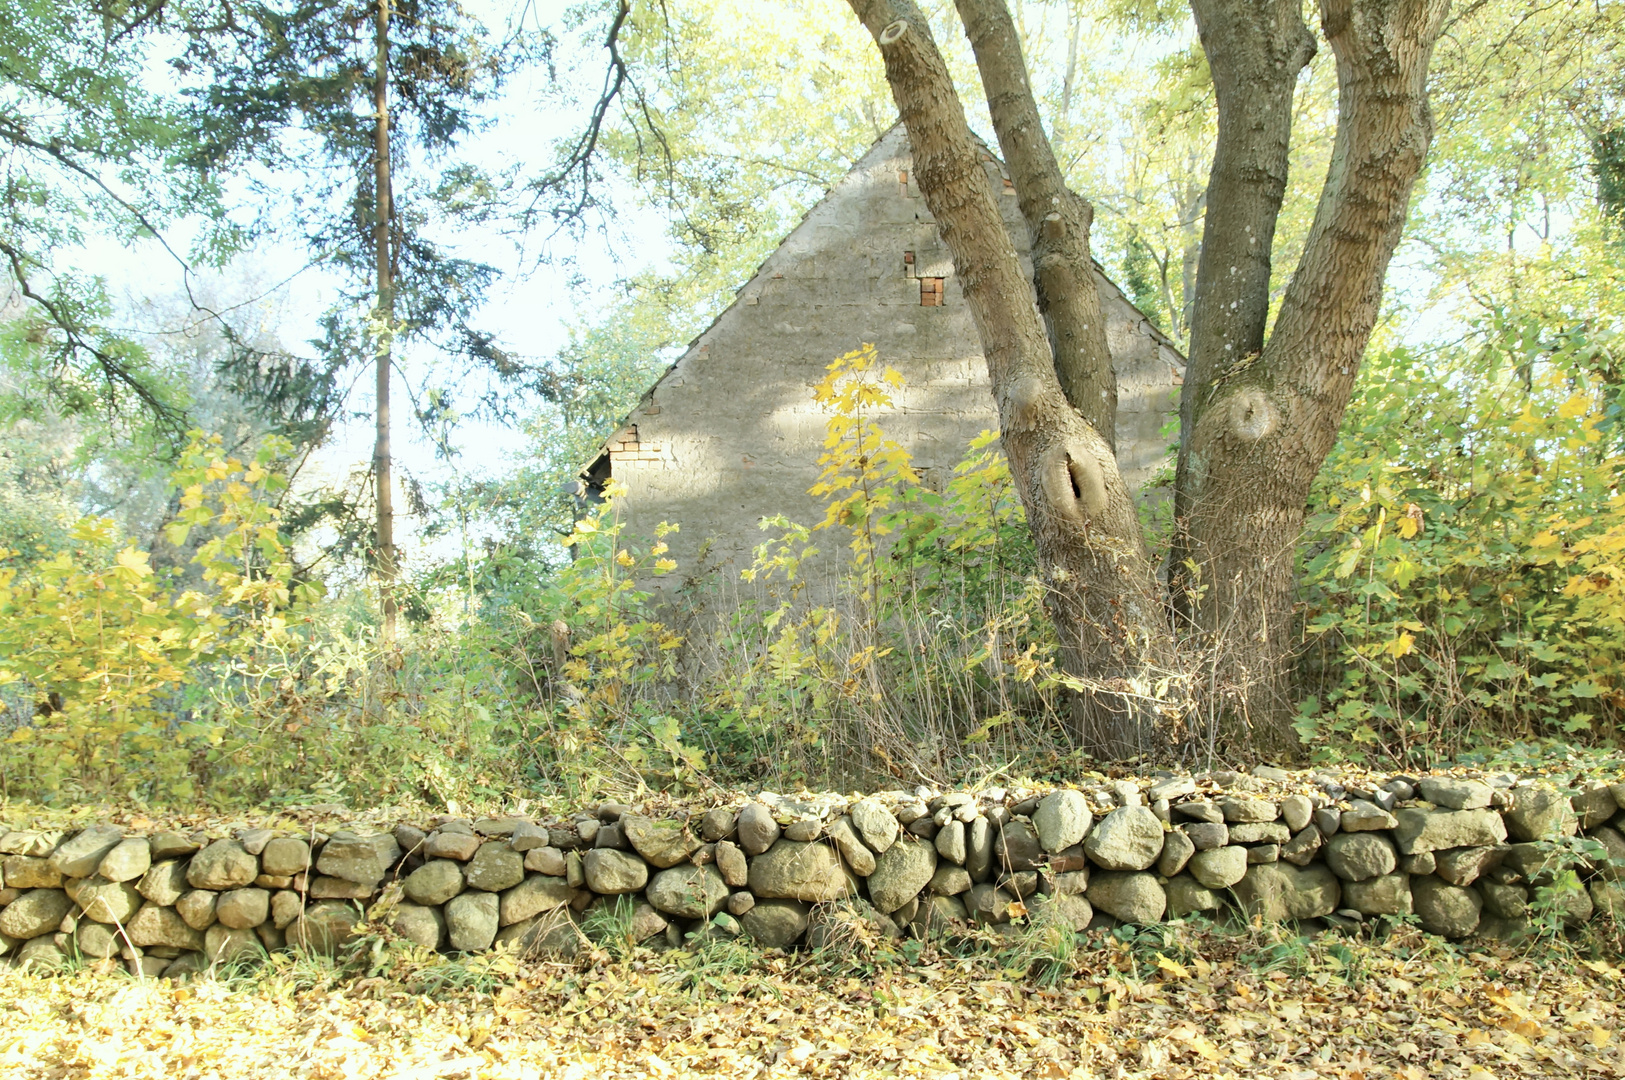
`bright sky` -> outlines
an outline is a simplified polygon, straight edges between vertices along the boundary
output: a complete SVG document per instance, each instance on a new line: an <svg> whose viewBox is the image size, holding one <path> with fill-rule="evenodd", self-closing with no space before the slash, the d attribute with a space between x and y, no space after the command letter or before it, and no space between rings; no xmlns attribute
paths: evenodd
<svg viewBox="0 0 1625 1080"><path fill-rule="evenodd" d="M665 259L667 249L663 222L639 206L631 192L619 191L612 235L597 229L578 239L560 234L544 247L544 235L518 240L495 229L474 229L435 238L454 255L490 262L504 272L474 324L496 336L499 346L533 360L554 355L564 342L566 324L586 317L615 279ZM468 141L464 158L497 174L515 165L530 176L541 172L550 159L553 142L577 132L585 113L558 109L556 96L546 95L546 72L527 72L512 80L491 114L491 126ZM303 343L318 336L318 320L329 303L336 281L320 268L307 268L308 253L296 236L260 244L224 275L226 289L240 289L245 273L262 289L272 289L281 317L273 328L291 351L310 352ZM113 295L135 303L150 297L183 296L183 267L157 243L149 241L126 247L104 237L89 244L76 261L79 268L106 276ZM348 405L356 414L313 462L305 482L337 481L370 462L373 442L371 374L359 375ZM454 468L462 476L494 475L506 471L523 448L519 434L497 424L468 421L454 435L462 453ZM418 430L402 380L395 379L393 399L395 452L399 467L430 483L451 478L451 471ZM601 84L607 56L596 28L591 41L562 54L560 73L589 104ZM473 0L464 5L493 28L506 25L517 5L506 0ZM524 7L529 20L558 25L564 4L538 2ZM405 349L399 361L410 374L421 374L432 358L422 347ZM194 233L184 224L165 236L171 249L185 252ZM411 546L412 523L401 519L396 528L404 545Z"/></svg>

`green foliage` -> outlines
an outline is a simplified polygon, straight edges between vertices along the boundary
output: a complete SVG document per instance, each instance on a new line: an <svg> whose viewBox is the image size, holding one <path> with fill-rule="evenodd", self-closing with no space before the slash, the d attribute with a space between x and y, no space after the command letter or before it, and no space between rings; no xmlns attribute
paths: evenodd
<svg viewBox="0 0 1625 1080"><path fill-rule="evenodd" d="M755 589L737 609L704 673L709 730L743 757L750 746L786 778L802 782L844 782L876 774L945 774L987 767L1054 737L1054 635L1046 619L1020 506L994 432L981 434L940 492L919 477L904 447L886 435L881 421L903 381L867 347L835 359L814 394L830 413L818 480L810 494L827 499L823 519L809 528L778 517L761 524L776 536L760 546L742 578ZM835 571L840 584L836 593L808 602L805 577ZM827 556L812 541L820 531L846 541Z"/></svg>
<svg viewBox="0 0 1625 1080"><path fill-rule="evenodd" d="M1625 640L1620 633L1625 601L1625 501L1618 495L1625 462L1609 436L1618 416L1614 388L1597 376L1614 347L1611 335L1578 327L1564 334L1510 319L1494 328L1483 349L1422 356L1395 350L1367 372L1359 399L1317 487L1304 556L1305 630L1314 644L1299 731L1322 758L1433 760L1495 736L1617 741L1625 702Z"/></svg>
<svg viewBox="0 0 1625 1080"><path fill-rule="evenodd" d="M112 320L111 303L100 279L71 266L72 256L93 237L128 243L189 215L203 224L196 251L213 256L230 250L236 240L224 219L219 187L210 171L180 166L195 147L195 133L181 121L181 100L160 88L147 70L158 25L117 4L0 0L0 86L0 203L0 271L27 300L0 336L0 356L17 377L0 403L5 414L38 416L46 404L73 415L134 405L174 423L178 415L173 387L142 346Z"/></svg>
<svg viewBox="0 0 1625 1080"><path fill-rule="evenodd" d="M175 696L198 663L241 657L253 642L279 643L287 634L283 612L292 605L292 568L269 497L283 488L282 478L268 468L283 447L269 440L249 463L219 456L218 441L195 437L175 477L182 509L169 534L177 544L195 527L212 531L196 557L209 590L174 590L152 567L148 553L118 543L110 520L83 518L69 530L70 546L32 561L11 550L0 574L0 682L26 682L39 699L31 722L10 724L4 781L8 788L54 793L69 785L104 791L141 778L164 796L187 797L195 791L187 765L193 752L219 742L222 732L215 724L174 714Z"/></svg>

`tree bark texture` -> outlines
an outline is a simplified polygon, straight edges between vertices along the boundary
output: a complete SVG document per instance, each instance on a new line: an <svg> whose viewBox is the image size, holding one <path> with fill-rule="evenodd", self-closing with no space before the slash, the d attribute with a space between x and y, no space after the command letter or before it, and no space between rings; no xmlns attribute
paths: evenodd
<svg viewBox="0 0 1625 1080"><path fill-rule="evenodd" d="M1062 664L1079 683L1077 718L1081 740L1092 752L1121 757L1152 748L1159 716L1149 693L1172 658L1172 644L1135 510L1106 439L1070 406L1058 380L1046 333L949 75L924 18L911 0L848 0L878 43L892 91L910 138L920 189L949 249L984 349L1000 419L1003 448L1024 507L1048 593L1048 605L1063 644Z"/></svg>
<svg viewBox="0 0 1625 1080"><path fill-rule="evenodd" d="M1426 96L1427 70L1449 0L1321 0L1323 29L1337 59L1339 115L1331 164L1302 258L1284 294L1273 331L1256 361L1223 367L1216 352L1245 354L1259 332L1268 296L1266 270L1251 303L1221 289L1204 317L1209 381L1194 392L1187 379L1180 482L1191 558L1200 568L1197 622L1216 652L1215 683L1228 690L1227 715L1257 753L1289 753L1298 747L1291 721L1289 675L1295 551L1311 484L1332 446L1376 320L1385 274L1407 216L1410 197L1434 130ZM1233 59L1253 50L1255 64L1264 58L1257 20L1213 18L1214 4L1200 0L1204 45L1227 58L1213 64L1216 84ZM1256 258L1243 260L1237 245L1249 240L1245 219L1224 218L1229 234L1221 239L1211 216L1206 236L1237 262L1204 259L1199 293L1235 275L1262 273ZM1226 126L1222 95L1220 131L1240 141L1253 128ZM1251 195L1254 214L1269 215L1267 189ZM1227 325L1219 307L1236 303L1237 321ZM1277 14L1274 24L1289 29L1290 19ZM1288 68L1297 55L1289 52L1279 67Z"/></svg>
<svg viewBox="0 0 1625 1080"><path fill-rule="evenodd" d="M999 142L1030 234L1039 311L1045 320L1056 374L1067 399L1115 450L1117 388L1089 249L1093 206L1067 187L1035 104L1015 25L1003 0L955 0L975 56Z"/></svg>
<svg viewBox="0 0 1625 1080"><path fill-rule="evenodd" d="M1192 433L1215 380L1258 360L1263 350L1270 298L1272 244L1288 178L1294 95L1300 73L1316 53L1315 39L1303 21L1301 0L1190 0L1212 79L1219 112L1215 153L1205 194L1204 220L1191 314L1190 339L1181 400L1181 433ZM1174 609L1187 618L1192 612L1189 544L1176 532L1170 558L1170 582ZM1176 523L1189 520L1191 494L1188 485L1190 440L1181 438L1174 495Z"/></svg>
<svg viewBox="0 0 1625 1080"><path fill-rule="evenodd" d="M375 552L384 640L395 638L398 604L395 592L397 557L393 536L392 469L390 391L394 313L391 250L392 203L388 90L390 0L376 0L376 67L374 85L375 122L374 147L375 218L373 228L377 298L375 315L378 337L375 376L375 446L373 462L376 518L375 527Z"/></svg>

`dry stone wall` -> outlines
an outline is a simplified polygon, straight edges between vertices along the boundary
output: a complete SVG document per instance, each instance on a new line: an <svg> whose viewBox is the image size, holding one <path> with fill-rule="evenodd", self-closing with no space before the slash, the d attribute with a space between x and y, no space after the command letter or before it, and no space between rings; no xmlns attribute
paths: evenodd
<svg viewBox="0 0 1625 1080"><path fill-rule="evenodd" d="M71 956L117 961L145 976L178 976L267 949L338 949L370 912L424 948L476 953L500 945L570 956L581 946L583 916L622 897L633 938L680 943L688 933L743 935L769 948L821 943L841 906L888 936L921 935L971 924L1001 926L1042 913L1078 929L1238 910L1273 920L1352 921L1412 913L1428 931L1448 937L1514 938L1528 930L1537 888L1579 857L1582 888L1559 893L1558 915L1570 924L1605 915L1625 919L1625 783L1587 785L1572 792L1506 775L1401 777L1364 783L1264 769L1257 775L1168 776L1046 792L894 790L863 797L771 794L687 814L648 814L611 802L561 822L509 817L291 833L256 827L227 835L95 825L68 832L18 828L0 834L0 951L10 962L50 967Z"/></svg>

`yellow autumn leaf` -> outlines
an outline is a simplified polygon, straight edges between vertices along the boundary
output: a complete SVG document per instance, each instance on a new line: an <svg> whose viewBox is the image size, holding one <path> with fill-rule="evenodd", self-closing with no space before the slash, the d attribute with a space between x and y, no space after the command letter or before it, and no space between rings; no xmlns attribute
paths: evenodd
<svg viewBox="0 0 1625 1080"><path fill-rule="evenodd" d="M1158 952L1156 956L1156 966L1161 970L1177 979L1187 979L1191 977L1190 972L1185 966L1162 953Z"/></svg>

